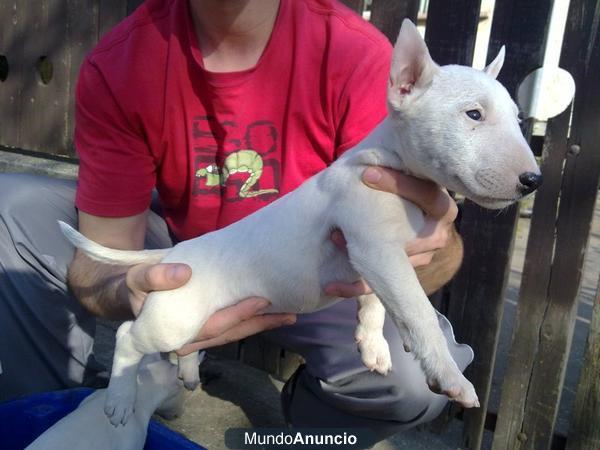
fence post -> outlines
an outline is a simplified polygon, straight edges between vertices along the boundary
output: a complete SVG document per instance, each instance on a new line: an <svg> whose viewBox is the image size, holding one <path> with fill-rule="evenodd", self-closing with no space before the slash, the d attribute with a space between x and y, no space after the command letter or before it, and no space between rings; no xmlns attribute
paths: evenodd
<svg viewBox="0 0 600 450"><path fill-rule="evenodd" d="M567 441L566 450L600 450L600 412L600 382L597 377L600 372L600 277L599 279L595 298L583 367L577 391L573 414L573 420Z"/></svg>
<svg viewBox="0 0 600 450"><path fill-rule="evenodd" d="M482 0L461 0L450 2L446 0L430 0L427 15L425 38L432 57L436 63L442 65L451 64L472 65Z"/></svg>
<svg viewBox="0 0 600 450"><path fill-rule="evenodd" d="M461 230L465 243L465 259L462 267L452 285L449 306L449 318L456 327L458 341L473 345L476 358L465 374L473 383L480 398L482 408L465 411L466 426L464 430L465 446L476 450L481 447L485 418L491 385L497 344L503 312L504 294L508 278L516 220L518 215L518 206L509 207L501 214L481 208L466 200L461 221ZM529 72L541 65L552 3L547 0L532 0L525 2L518 0L496 0L488 61L494 58L502 45L507 45L506 61L498 78L514 97L518 85Z"/></svg>
<svg viewBox="0 0 600 450"><path fill-rule="evenodd" d="M343 3L350 8L357 12L357 13L362 15L362 13L364 9L365 4L365 0L342 0Z"/></svg>
<svg viewBox="0 0 600 450"><path fill-rule="evenodd" d="M391 42L395 43L397 37L399 32L402 21L407 17L416 24L420 1L418 0L372 0L370 22L386 35Z"/></svg>
<svg viewBox="0 0 600 450"><path fill-rule="evenodd" d="M550 448L573 331L582 266L597 194L600 171L600 153L598 149L600 134L597 123L600 119L600 87L597 78L600 68L600 36L597 26L600 15L600 5L594 0L571 0L560 64L575 77L577 90L573 106L573 117L563 173L558 217L549 217L545 225L538 220L539 230L532 227L531 239L535 240L528 247L523 275L522 290L517 311L517 322L509 355L509 365L502 392L502 396L493 449L546 449ZM556 244L553 254L551 242L548 249L542 249L535 241L540 232L552 236L556 225ZM564 128L568 126L567 118L563 118Z"/></svg>

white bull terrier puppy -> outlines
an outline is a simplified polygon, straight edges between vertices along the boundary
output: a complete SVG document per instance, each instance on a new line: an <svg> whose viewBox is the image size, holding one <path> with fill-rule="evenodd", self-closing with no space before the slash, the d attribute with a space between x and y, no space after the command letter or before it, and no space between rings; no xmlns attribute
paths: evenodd
<svg viewBox="0 0 600 450"><path fill-rule="evenodd" d="M71 449L104 450L116 449L123 450L138 450L144 447L149 422L153 413L159 408L163 416L176 416L181 413L183 406L183 387L177 373L177 367L168 361L161 360L159 355L149 355L144 358L137 376L137 395L135 399L135 411L124 426L115 428L106 420L103 408L107 395L107 389L97 390L83 400L77 409L56 423L29 445L25 450L58 450Z"/></svg>
<svg viewBox="0 0 600 450"><path fill-rule="evenodd" d="M518 109L505 88L495 79L504 61L504 49L484 71L456 65L438 66L433 61L422 38L411 21L404 21L394 49L388 94L389 116L366 138L331 165L295 190L242 220L223 229L177 244L173 249L136 251L111 250L92 242L64 224L60 224L69 240L92 258L110 264L185 263L192 267L192 277L186 285L175 290L150 293L137 320L124 323L118 330L113 369L105 405L106 414L114 425L126 424L134 406L137 364L145 353L173 351L192 341L210 315L247 297L260 296L271 300L270 312L306 313L325 308L341 299L323 294L323 287L332 281L365 279L375 294L358 297L359 309L356 336L364 363L384 375L392 368L389 349L382 332L386 310L396 325L405 344L420 362L430 387L467 407L480 406L474 388L457 367L450 354L434 310L419 283L404 249L425 223L423 214L415 205L392 194L372 189L361 183L361 175L367 166L384 166L436 182L488 208L503 208L533 191L542 180L536 161L519 128ZM180 359L180 374L191 388L197 383L198 372L195 355ZM347 255L330 241L331 230L340 228L347 242Z"/></svg>

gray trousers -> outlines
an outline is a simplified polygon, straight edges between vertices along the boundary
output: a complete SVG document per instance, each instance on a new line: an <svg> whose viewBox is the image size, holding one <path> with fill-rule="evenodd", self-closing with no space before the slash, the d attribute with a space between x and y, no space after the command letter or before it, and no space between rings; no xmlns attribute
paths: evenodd
<svg viewBox="0 0 600 450"><path fill-rule="evenodd" d="M56 220L61 220L76 226L77 216L74 206L75 182L28 175L0 174L0 375L0 400L31 392L52 390L81 385L96 385L104 369L94 356L95 318L88 314L69 293L66 284L66 272L73 255L73 249L60 233ZM423 372L411 354L404 351L399 335L388 318L383 331L392 352L393 371L386 377L370 371L362 364L354 339L357 306L355 300L346 300L318 313L300 315L296 324L267 333L267 337L306 358L306 369L299 374L290 406L290 416L295 426L370 427L382 438L433 419L439 414L447 402L445 397L433 393L428 389ZM151 212L146 239L146 248L170 247L171 241L164 222L158 214ZM449 322L440 315L440 324L446 336L452 354L462 371L471 362L473 355L470 347L455 343Z"/></svg>

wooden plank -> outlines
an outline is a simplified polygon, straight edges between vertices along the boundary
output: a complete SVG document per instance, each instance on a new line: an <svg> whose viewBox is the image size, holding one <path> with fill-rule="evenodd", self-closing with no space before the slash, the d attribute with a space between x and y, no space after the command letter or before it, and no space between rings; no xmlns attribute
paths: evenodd
<svg viewBox="0 0 600 450"><path fill-rule="evenodd" d="M0 55L4 56L8 64L8 72L6 80L0 83L0 145L15 147L19 145L20 131L21 104L23 85L21 80L23 75L24 66L23 59L23 38L27 28L24 18L27 0L0 0Z"/></svg>
<svg viewBox="0 0 600 450"><path fill-rule="evenodd" d="M67 31L63 21L65 13L65 3L61 0L42 0L28 6L26 19L29 32L24 38L24 63L26 68L22 77L23 91L22 112L20 124L21 136L19 147L29 150L51 153L59 153L67 147L70 139L64 126L64 122L68 108L69 100L67 87L68 69L65 52Z"/></svg>
<svg viewBox="0 0 600 450"><path fill-rule="evenodd" d="M240 357L240 342L234 342L220 346L207 349L207 352L215 356L222 358L238 360Z"/></svg>
<svg viewBox="0 0 600 450"><path fill-rule="evenodd" d="M124 18L127 14L127 2L123 0L100 0L98 7L98 40L100 40L104 35Z"/></svg>
<svg viewBox="0 0 600 450"><path fill-rule="evenodd" d="M128 15L132 13L136 8L144 2L144 0L125 0L127 4L127 9L126 14Z"/></svg>
<svg viewBox="0 0 600 450"><path fill-rule="evenodd" d="M452 64L471 65L473 58L480 11L481 0L459 0L451 2L444 0L430 0L428 9L425 36L432 58L440 65Z"/></svg>
<svg viewBox="0 0 600 450"><path fill-rule="evenodd" d="M406 18L410 18L415 24L417 20L418 11L420 3L419 0L373 0L371 8L371 16L370 21L381 31L386 35L391 42L395 42L399 32L401 23Z"/></svg>
<svg viewBox="0 0 600 450"><path fill-rule="evenodd" d="M75 90L80 66L83 61L85 56L94 46L97 42L99 28L98 23L99 17L98 0L66 0L66 12L65 17L67 24L67 38L68 47L65 52L67 60L67 67L68 75L65 83L65 87L71 99L64 123L65 133L70 138L67 146L63 151L66 156L74 156L75 153L72 142L72 138L74 129L74 106Z"/></svg>
<svg viewBox="0 0 600 450"><path fill-rule="evenodd" d="M449 3L445 0L430 0L428 7L425 34L425 39L433 59L439 64L456 64L471 65L474 52L474 46L478 23L480 8L480 0L464 0ZM453 281L449 285L430 298L434 307L446 315L452 297ZM457 408L448 408L433 422L428 424L428 428L437 433L442 432L456 414Z"/></svg>
<svg viewBox="0 0 600 450"><path fill-rule="evenodd" d="M256 335L244 339L241 343L240 361L251 366L267 372L276 378L285 382L304 361L299 355L284 349L280 346L260 335Z"/></svg>
<svg viewBox="0 0 600 450"><path fill-rule="evenodd" d="M582 371L580 378L573 410L573 419L567 442L566 450L600 450L600 411L600 381L598 377L600 373L600 279L599 277L593 309L591 321Z"/></svg>
<svg viewBox="0 0 600 450"><path fill-rule="evenodd" d="M455 328L459 342L469 343L474 349L476 358L465 374L473 383L479 396L482 407L465 411L464 445L475 450L481 447L498 339L503 312L503 303L518 211L518 205L511 206L501 213L485 210L467 200L463 211L461 230L465 243L465 261L452 287L449 309L449 317ZM520 81L534 68L542 63L551 5L547 0L533 0L526 2L515 0L496 0L494 20L491 32L488 61L495 56L503 44L507 45L507 56L499 79L514 97Z"/></svg>
<svg viewBox="0 0 600 450"><path fill-rule="evenodd" d="M591 0L572 0L570 7L561 64L574 75L577 87L570 141L563 176L556 232L556 242L549 280L544 284L535 286L533 282L541 282L532 275L524 286L518 309L521 322L515 331L498 423L494 440L494 449L546 449L550 448L576 313L576 303L586 245L590 229L600 173L600 157L596 148L600 139L600 130L593 124L600 120L600 88L595 77L600 69L600 36L596 26L600 18L600 5ZM533 263L532 254L530 272L544 269ZM524 345L531 350L519 353L518 349Z"/></svg>
<svg viewBox="0 0 600 450"><path fill-rule="evenodd" d="M362 15L365 5L365 0L341 0L344 4L358 13Z"/></svg>
<svg viewBox="0 0 600 450"><path fill-rule="evenodd" d="M562 182L562 171L567 149L566 141L570 116L570 108L562 114L549 122L542 155L542 172L544 176L544 182L536 194L530 226L530 236L528 241L521 285L519 304L515 321L513 343L508 354L508 366L502 388L502 395L494 441L499 443L501 449L509 435L515 437L520 433L520 429L511 431L512 423L521 421L525 410L522 400L525 395L532 364L531 355L535 353L541 320L545 307L545 291L549 283L554 246L555 226L558 207L558 199Z"/></svg>

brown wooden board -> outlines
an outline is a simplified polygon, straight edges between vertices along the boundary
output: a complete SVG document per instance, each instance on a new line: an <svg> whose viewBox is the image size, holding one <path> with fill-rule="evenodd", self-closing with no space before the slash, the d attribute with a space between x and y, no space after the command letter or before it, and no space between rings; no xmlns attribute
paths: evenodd
<svg viewBox="0 0 600 450"><path fill-rule="evenodd" d="M40 152L57 153L67 148L70 138L64 125L69 103L68 87L69 67L66 53L67 45L66 37L68 24L64 23L65 9L65 2L61 0L42 0L34 3L29 2L24 19L27 25L28 32L21 37L23 44L24 68L21 80L22 86L22 97L19 147Z"/></svg>
<svg viewBox="0 0 600 450"><path fill-rule="evenodd" d="M298 355L288 351L259 335L255 335L247 338L241 343L239 360L251 366L265 371L282 381L286 381L304 360Z"/></svg>
<svg viewBox="0 0 600 450"><path fill-rule="evenodd" d="M477 30L480 7L480 0L449 2L443 0L430 0L428 7L425 34L425 39L432 57L439 65L454 64L471 65L474 51L474 44ZM447 313L449 299L452 291L452 283L430 298L435 307L443 313ZM440 415L436 421L428 426L434 432L442 432L455 414L455 409L453 408Z"/></svg>
<svg viewBox="0 0 600 450"><path fill-rule="evenodd" d="M561 63L575 78L577 90L574 102L571 132L563 175L552 264L548 281L533 274L524 282L518 308L518 314L522 322L515 331L494 441L494 449L546 449L550 448L576 313L576 301L581 279L581 272L598 186L600 171L600 153L598 149L600 130L597 125L600 118L600 87L596 79L600 69L600 34L596 28L600 15L600 5L591 0L573 0L570 6ZM527 255L531 272L545 270L536 263L535 258L541 258L541 251L548 254L548 248Z"/></svg>
<svg viewBox="0 0 600 450"><path fill-rule="evenodd" d="M598 376L600 372L600 279L599 279L596 292L583 367L578 386L573 413L573 419L566 446L566 450L600 450L600 380Z"/></svg>
<svg viewBox="0 0 600 450"><path fill-rule="evenodd" d="M6 81L0 81L0 145L11 146L18 146L20 137L20 126L22 90L22 79L24 67L23 52L23 42L21 38L28 30L24 21L25 11L27 7L27 1L23 0L18 1L0 0L0 55L4 56L8 64L8 71Z"/></svg>
<svg viewBox="0 0 600 450"><path fill-rule="evenodd" d="M432 58L440 65L452 64L471 65L473 58L480 11L480 0L459 0L451 2L444 0L430 0L427 15L425 39L429 48Z"/></svg>
<svg viewBox="0 0 600 450"><path fill-rule="evenodd" d="M475 360L466 372L467 377L472 381L480 398L481 408L467 410L464 415L465 423L464 435L465 447L476 449L481 447L500 325L502 320L504 295L506 285L518 211L518 206L509 207L501 213L486 210L466 201L462 217L461 228L465 243L465 259L462 267L452 286L449 309L449 317L455 328L459 341L470 344L475 350ZM519 83L532 70L542 64L543 50L546 39L551 2L539 0L524 1L516 0L497 0L491 32L488 62L496 55L502 45L506 44L507 52L504 66L498 78L514 97Z"/></svg>
<svg viewBox="0 0 600 450"><path fill-rule="evenodd" d="M67 35L68 49L66 52L69 63L69 73L66 85L66 89L69 95L70 100L65 123L65 133L72 139L74 128L74 106L75 90L80 67L86 54L92 50L97 41L99 33L99 19L98 0L66 0L66 20L68 23L68 31ZM73 156L75 152L71 140L68 146L63 150L66 156Z"/></svg>
<svg viewBox="0 0 600 450"><path fill-rule="evenodd" d="M131 14L138 6L142 4L144 0L125 0L127 4L127 15Z"/></svg>
<svg viewBox="0 0 600 450"><path fill-rule="evenodd" d="M519 305L514 325L515 335L508 357L508 367L503 382L501 403L499 410L500 417L496 425L495 442L504 442L511 423L510 418L523 417L524 405L514 396L526 394L520 390L527 386L531 368L527 362L536 351L537 339L542 315L545 308L545 290L549 283L554 247L555 228L564 159L567 148L566 141L570 115L570 108L562 114L549 122L542 155L542 172L544 176L544 182L536 194L530 226L530 235L528 242L522 277Z"/></svg>
<svg viewBox="0 0 600 450"><path fill-rule="evenodd" d="M365 2L364 0L363 0L342 0L343 3L350 8L354 10L361 15L364 10Z"/></svg>
<svg viewBox="0 0 600 450"><path fill-rule="evenodd" d="M420 0L372 0L371 15L370 21L380 30L386 35L391 42L395 42L399 32L402 21L406 18L410 19L416 24Z"/></svg>
<svg viewBox="0 0 600 450"><path fill-rule="evenodd" d="M127 3L122 0L99 0L98 36L97 39L99 40L127 15Z"/></svg>

